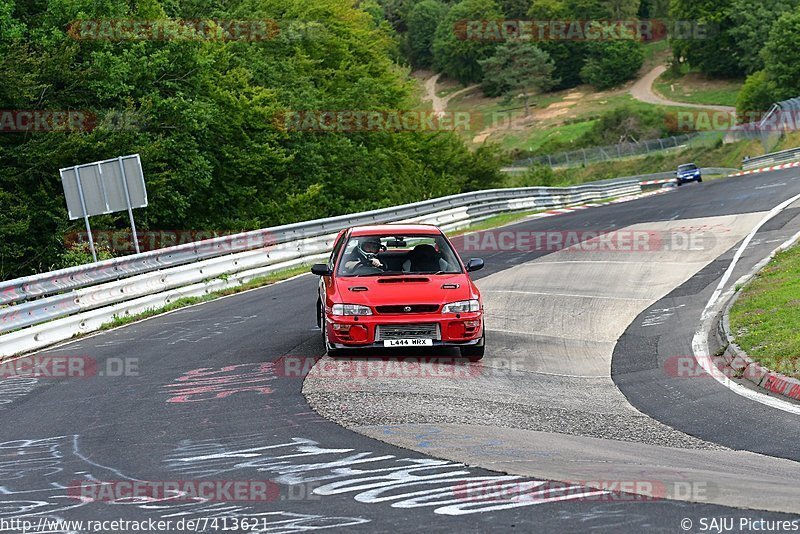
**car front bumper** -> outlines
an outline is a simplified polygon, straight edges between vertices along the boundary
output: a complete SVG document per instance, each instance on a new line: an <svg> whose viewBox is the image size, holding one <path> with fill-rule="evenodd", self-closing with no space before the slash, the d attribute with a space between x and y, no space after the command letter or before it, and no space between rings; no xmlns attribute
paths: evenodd
<svg viewBox="0 0 800 534"><path fill-rule="evenodd" d="M469 313L453 314L378 315L353 317L349 316L326 316L328 343L334 348L423 348L431 345L386 347L383 342L388 339L415 339L419 338L432 339L433 347L477 345L481 342L483 335L483 312L470 312ZM408 332L414 332L415 326L436 325L435 335L418 335L414 333L407 336L402 334L403 327L408 327ZM396 329L390 337L385 334L386 327Z"/></svg>

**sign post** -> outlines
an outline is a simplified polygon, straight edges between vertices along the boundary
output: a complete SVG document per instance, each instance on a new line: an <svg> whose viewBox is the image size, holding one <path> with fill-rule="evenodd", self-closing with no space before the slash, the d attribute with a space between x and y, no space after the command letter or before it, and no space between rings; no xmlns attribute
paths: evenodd
<svg viewBox="0 0 800 534"><path fill-rule="evenodd" d="M97 256L95 248L88 215L86 210L85 199L83 189L81 184L79 167L75 167L74 171L75 173L76 184L79 195L82 211L84 214L84 219L91 251L94 262L97 262Z"/></svg>
<svg viewBox="0 0 800 534"><path fill-rule="evenodd" d="M70 220L84 218L90 247L94 261L98 260L89 220L90 216L124 211L128 212L132 233L132 238L136 252L140 252L133 213L134 208L146 207L148 203L144 178L139 155L135 154L97 162L60 169L60 173Z"/></svg>
<svg viewBox="0 0 800 534"><path fill-rule="evenodd" d="M119 169L124 187L125 196L132 232L132 239L134 243L136 254L140 253L140 249L133 215L129 189L124 167L122 160L122 157L117 157Z"/></svg>

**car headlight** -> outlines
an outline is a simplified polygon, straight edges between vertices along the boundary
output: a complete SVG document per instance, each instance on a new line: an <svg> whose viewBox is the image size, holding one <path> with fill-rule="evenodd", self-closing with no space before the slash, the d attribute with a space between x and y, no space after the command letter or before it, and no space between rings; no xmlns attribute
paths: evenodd
<svg viewBox="0 0 800 534"><path fill-rule="evenodd" d="M352 304L334 304L332 307L332 315L347 316L372 315L372 310L367 306Z"/></svg>
<svg viewBox="0 0 800 534"><path fill-rule="evenodd" d="M442 313L458 313L475 312L480 311L481 308L479 300L465 300L456 302L445 304L442 309Z"/></svg>

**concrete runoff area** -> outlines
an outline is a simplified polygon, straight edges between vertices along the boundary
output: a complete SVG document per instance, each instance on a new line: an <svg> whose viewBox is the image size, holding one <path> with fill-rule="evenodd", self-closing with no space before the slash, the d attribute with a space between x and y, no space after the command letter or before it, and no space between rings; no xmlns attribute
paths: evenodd
<svg viewBox="0 0 800 534"><path fill-rule="evenodd" d="M800 503L793 491L800 469L797 463L743 451L733 451L682 433L654 420L633 408L611 380L611 359L616 341L640 313L689 279L742 239L765 214L764 212L637 224L621 230L669 233L683 231L703 232L702 247L665 247L647 251L586 251L579 246L561 250L479 279L478 284L484 296L488 341L486 357L467 375L447 377L415 377L411 369L402 380L390 376L346 377L310 372L302 389L311 406L325 417L365 435L434 456L515 474L564 480L614 480L651 475L666 484L667 498L774 511L800 512ZM703 491L674 490L676 482L694 481L706 485Z"/></svg>

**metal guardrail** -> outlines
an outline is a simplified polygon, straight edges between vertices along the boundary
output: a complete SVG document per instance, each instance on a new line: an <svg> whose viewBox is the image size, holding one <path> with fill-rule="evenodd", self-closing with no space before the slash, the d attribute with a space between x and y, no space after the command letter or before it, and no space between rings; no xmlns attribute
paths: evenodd
<svg viewBox="0 0 800 534"><path fill-rule="evenodd" d="M798 147L751 158L743 162L742 169L748 170L760 167L800 160L800 147Z"/></svg>
<svg viewBox="0 0 800 534"><path fill-rule="evenodd" d="M115 316L131 314L161 306L183 296L199 296L222 288L234 286L270 272L324 257L328 253L339 230L357 224L389 222L427 222L451 229L463 227L498 213L556 207L614 196L622 196L642 192L637 179L562 188L537 187L486 191L469 193L391 208L276 227L203 241L5 282L0 286L6 301L15 303L0 310L0 357L34 349L96 329Z"/></svg>
<svg viewBox="0 0 800 534"><path fill-rule="evenodd" d="M297 223L205 240L147 252L20 278L0 283L0 305L11 304L91 285L237 252L262 248L296 240L327 234L355 225L390 222L439 212L449 208L473 205L520 197L541 197L541 206L548 207L548 197L559 199L579 192L601 191L605 184L591 184L565 188L534 187L487 190L456 195L394 207Z"/></svg>

